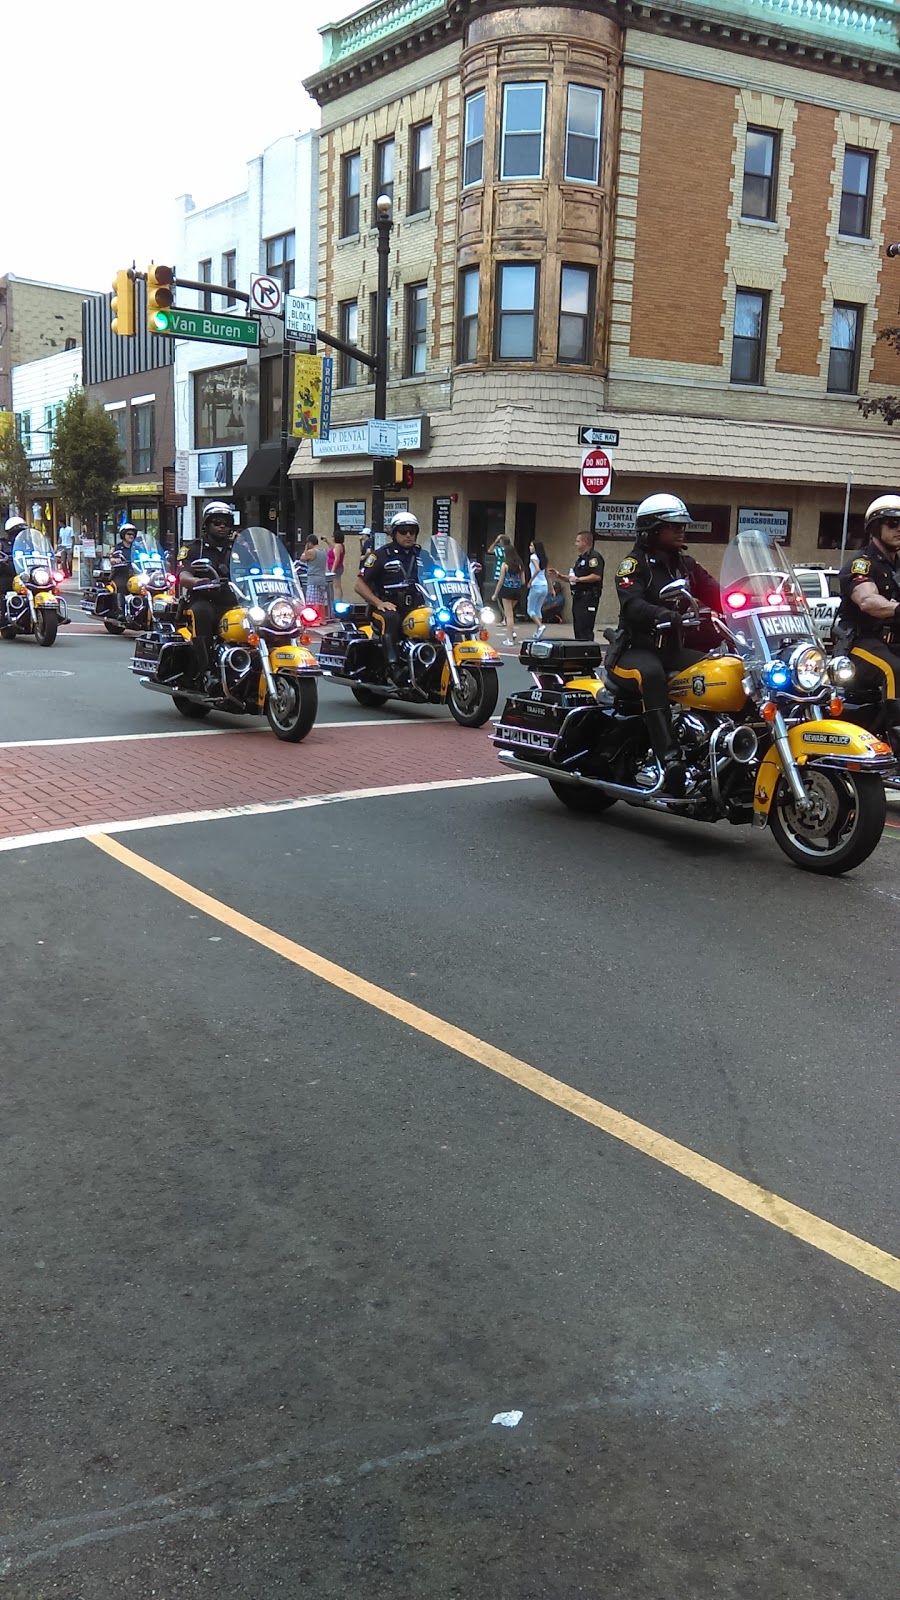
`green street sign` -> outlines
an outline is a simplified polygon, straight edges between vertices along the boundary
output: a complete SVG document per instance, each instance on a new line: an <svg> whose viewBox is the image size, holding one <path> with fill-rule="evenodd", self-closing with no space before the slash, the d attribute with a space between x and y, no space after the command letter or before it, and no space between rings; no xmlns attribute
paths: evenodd
<svg viewBox="0 0 900 1600"><path fill-rule="evenodd" d="M196 311L186 311L174 309L156 312L154 320L157 333L179 338L248 346L258 346L261 340L258 320L222 314Z"/></svg>

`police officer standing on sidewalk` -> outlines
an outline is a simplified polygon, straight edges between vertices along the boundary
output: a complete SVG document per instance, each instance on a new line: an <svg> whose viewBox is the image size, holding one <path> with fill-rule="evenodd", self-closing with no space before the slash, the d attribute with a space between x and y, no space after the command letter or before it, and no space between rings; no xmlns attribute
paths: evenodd
<svg viewBox="0 0 900 1600"><path fill-rule="evenodd" d="M594 549L592 534L580 531L575 537L576 559L569 573L569 582L571 587L574 637L578 640L592 640L603 586L604 568L604 558Z"/></svg>

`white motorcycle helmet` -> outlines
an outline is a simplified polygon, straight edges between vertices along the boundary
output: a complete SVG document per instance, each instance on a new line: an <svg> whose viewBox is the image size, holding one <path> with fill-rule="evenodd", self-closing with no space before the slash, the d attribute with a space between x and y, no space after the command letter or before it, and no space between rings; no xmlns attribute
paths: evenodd
<svg viewBox="0 0 900 1600"><path fill-rule="evenodd" d="M637 539L645 540L656 528L673 524L687 526L692 520L691 515L683 501L674 495L662 492L654 494L646 498L639 504L635 518L635 534Z"/></svg>
<svg viewBox="0 0 900 1600"><path fill-rule="evenodd" d="M868 507L865 513L865 533L868 538L877 533L877 528L884 519L900 519L900 495L889 493L876 498Z"/></svg>
<svg viewBox="0 0 900 1600"><path fill-rule="evenodd" d="M13 515L6 519L4 529L7 534L13 535L27 528L27 523L21 516Z"/></svg>
<svg viewBox="0 0 900 1600"><path fill-rule="evenodd" d="M390 529L392 533L405 530L410 530L418 534L419 530L419 521L415 515L407 511L396 513L390 523Z"/></svg>

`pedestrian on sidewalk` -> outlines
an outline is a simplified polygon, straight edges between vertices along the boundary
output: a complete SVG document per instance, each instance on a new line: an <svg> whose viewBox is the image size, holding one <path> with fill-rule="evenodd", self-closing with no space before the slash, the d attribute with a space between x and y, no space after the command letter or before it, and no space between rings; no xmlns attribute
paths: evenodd
<svg viewBox="0 0 900 1600"><path fill-rule="evenodd" d="M493 596L494 601L501 600L506 626L506 636L503 642L508 645L516 643L515 620L515 609L521 601L525 580L525 568L521 559L510 540L504 538L503 543L502 560Z"/></svg>
<svg viewBox="0 0 900 1600"><path fill-rule="evenodd" d="M538 627L543 625L543 606L548 597L548 578L547 574L548 560L543 543L539 541L530 541L529 567L530 571L526 609L529 619Z"/></svg>
<svg viewBox="0 0 900 1600"><path fill-rule="evenodd" d="M327 607L328 599L326 578L327 574L327 553L324 547L320 546L317 536L310 534L307 539L306 546L301 557L306 569L303 584L305 598L309 604Z"/></svg>
<svg viewBox="0 0 900 1600"><path fill-rule="evenodd" d="M58 532L58 555L60 563L66 577L70 577L72 573L72 554L74 543L74 529L67 523L60 526Z"/></svg>
<svg viewBox="0 0 900 1600"><path fill-rule="evenodd" d="M333 534L332 541L327 553L327 572L332 576L332 585L333 599L340 602L343 598L342 578L344 570L345 558L345 550L344 546L345 536L343 529L337 528Z"/></svg>

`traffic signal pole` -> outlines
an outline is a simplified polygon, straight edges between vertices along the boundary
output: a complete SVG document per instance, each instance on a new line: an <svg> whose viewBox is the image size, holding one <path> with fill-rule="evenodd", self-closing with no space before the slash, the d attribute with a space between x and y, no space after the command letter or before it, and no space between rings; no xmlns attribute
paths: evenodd
<svg viewBox="0 0 900 1600"><path fill-rule="evenodd" d="M374 420L384 420L386 416L388 350L388 282L390 237L392 225L391 200L382 194L376 201L377 255L377 281L375 343L376 365L374 371ZM384 495L383 480L379 481L378 464L373 462L372 508L370 526L373 534L384 534Z"/></svg>

